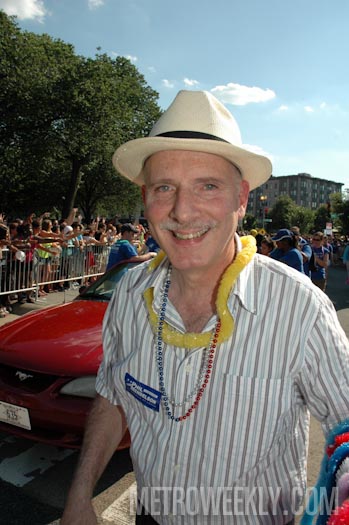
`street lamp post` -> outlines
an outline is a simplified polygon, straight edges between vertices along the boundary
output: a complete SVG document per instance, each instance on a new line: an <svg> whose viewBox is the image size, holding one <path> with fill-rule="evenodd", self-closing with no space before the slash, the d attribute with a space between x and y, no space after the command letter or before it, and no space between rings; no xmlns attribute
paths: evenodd
<svg viewBox="0 0 349 525"><path fill-rule="evenodd" d="M262 227L264 231L265 221L265 209L267 201L267 195L261 195L260 198L260 200L262 208Z"/></svg>

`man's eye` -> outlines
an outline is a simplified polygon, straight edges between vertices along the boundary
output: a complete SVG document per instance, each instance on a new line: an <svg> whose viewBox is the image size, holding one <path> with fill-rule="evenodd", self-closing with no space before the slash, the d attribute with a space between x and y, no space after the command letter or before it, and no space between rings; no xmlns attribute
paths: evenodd
<svg viewBox="0 0 349 525"><path fill-rule="evenodd" d="M214 184L210 183L206 184L205 184L204 188L206 189L204 190L209 190L211 191L217 188L218 187Z"/></svg>
<svg viewBox="0 0 349 525"><path fill-rule="evenodd" d="M157 192L166 192L170 190L170 186L168 185L162 185L155 188L156 193Z"/></svg>

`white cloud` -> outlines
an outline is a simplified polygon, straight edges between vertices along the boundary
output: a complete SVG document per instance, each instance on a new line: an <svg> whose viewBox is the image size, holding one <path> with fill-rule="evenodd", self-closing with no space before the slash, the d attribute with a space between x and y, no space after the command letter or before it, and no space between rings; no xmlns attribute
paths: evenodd
<svg viewBox="0 0 349 525"><path fill-rule="evenodd" d="M215 87L210 91L216 95L223 103L241 106L251 103L258 103L267 101L275 98L276 96L275 92L270 89L264 89L257 87L253 87L245 86L233 83L229 83L226 85L221 85Z"/></svg>
<svg viewBox="0 0 349 525"><path fill-rule="evenodd" d="M110 54L111 56L117 58L115 57L123 56L132 62L137 62L138 58L137 56L127 55L123 55L118 52L114 51L111 51Z"/></svg>
<svg viewBox="0 0 349 525"><path fill-rule="evenodd" d="M170 89L174 88L174 84L167 79L163 79L162 82L163 86L167 88L171 88Z"/></svg>
<svg viewBox="0 0 349 525"><path fill-rule="evenodd" d="M12 16L17 16L19 20L31 19L43 23L45 17L48 13L44 5L43 0L0 0L0 7L7 15Z"/></svg>
<svg viewBox="0 0 349 525"><path fill-rule="evenodd" d="M136 56L129 55L125 55L125 59L126 58L132 62L136 62L138 61L138 57Z"/></svg>
<svg viewBox="0 0 349 525"><path fill-rule="evenodd" d="M323 101L320 105L320 109L324 109L327 108L327 104L324 102Z"/></svg>
<svg viewBox="0 0 349 525"><path fill-rule="evenodd" d="M156 73L156 68L154 66L150 66L147 68L149 72L154 73Z"/></svg>
<svg viewBox="0 0 349 525"><path fill-rule="evenodd" d="M197 80L186 78L184 78L183 81L186 86L191 87L196 86L200 84Z"/></svg>
<svg viewBox="0 0 349 525"><path fill-rule="evenodd" d="M278 111L288 111L289 109L290 108L286 105L281 105L278 109Z"/></svg>
<svg viewBox="0 0 349 525"><path fill-rule="evenodd" d="M104 0L88 0L88 8L91 10L97 9L102 6L104 5Z"/></svg>
<svg viewBox="0 0 349 525"><path fill-rule="evenodd" d="M304 108L305 112L309 113L313 113L314 112L314 108L311 106L304 106Z"/></svg>

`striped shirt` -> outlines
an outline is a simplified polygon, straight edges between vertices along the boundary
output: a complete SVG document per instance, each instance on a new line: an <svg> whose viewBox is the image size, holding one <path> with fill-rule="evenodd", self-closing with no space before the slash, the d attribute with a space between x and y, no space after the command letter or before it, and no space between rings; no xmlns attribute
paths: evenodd
<svg viewBox="0 0 349 525"><path fill-rule="evenodd" d="M322 422L325 432L349 414L348 342L330 300L302 274L274 260L257 254L239 276L228 300L228 307L235 320L235 328L230 338L218 347L209 383L197 408L189 418L179 423L169 420L161 405L158 411L125 388L125 377L128 373L142 391L159 391L155 342L142 293L149 287L154 287L154 311L159 312L162 289L168 266L167 258L150 274L146 263L129 271L117 287L104 320L104 358L97 377L96 391L112 403L121 405L126 415L132 441L131 452L138 489L138 496L157 521L163 525L280 524L289 522L300 504L306 488L306 459L308 443L309 412ZM170 398L180 402L195 388L202 360L203 347L189 350L164 344L164 383ZM183 334L186 330L178 313L169 300L166 312L166 322ZM186 405L174 408L175 416L181 416L193 403L191 398ZM203 331L214 330L216 319L213 315Z"/></svg>

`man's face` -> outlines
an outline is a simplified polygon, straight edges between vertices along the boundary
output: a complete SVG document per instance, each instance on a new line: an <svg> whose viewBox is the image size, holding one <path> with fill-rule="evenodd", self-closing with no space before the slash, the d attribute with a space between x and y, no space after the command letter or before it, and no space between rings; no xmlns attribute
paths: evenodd
<svg viewBox="0 0 349 525"><path fill-rule="evenodd" d="M211 154L186 151L163 151L153 155L147 160L145 168L145 185L143 189L143 197L145 205L145 212L150 228L158 242L167 254L174 267L183 270L198 268L225 268L234 258L234 233L237 227L238 220L244 216L248 198L249 186L247 182L242 180L239 172L231 163L220 157Z"/></svg>
<svg viewBox="0 0 349 525"><path fill-rule="evenodd" d="M130 231L125 231L123 235L123 239L128 241L132 243L134 241L135 237L136 234L134 232Z"/></svg>

